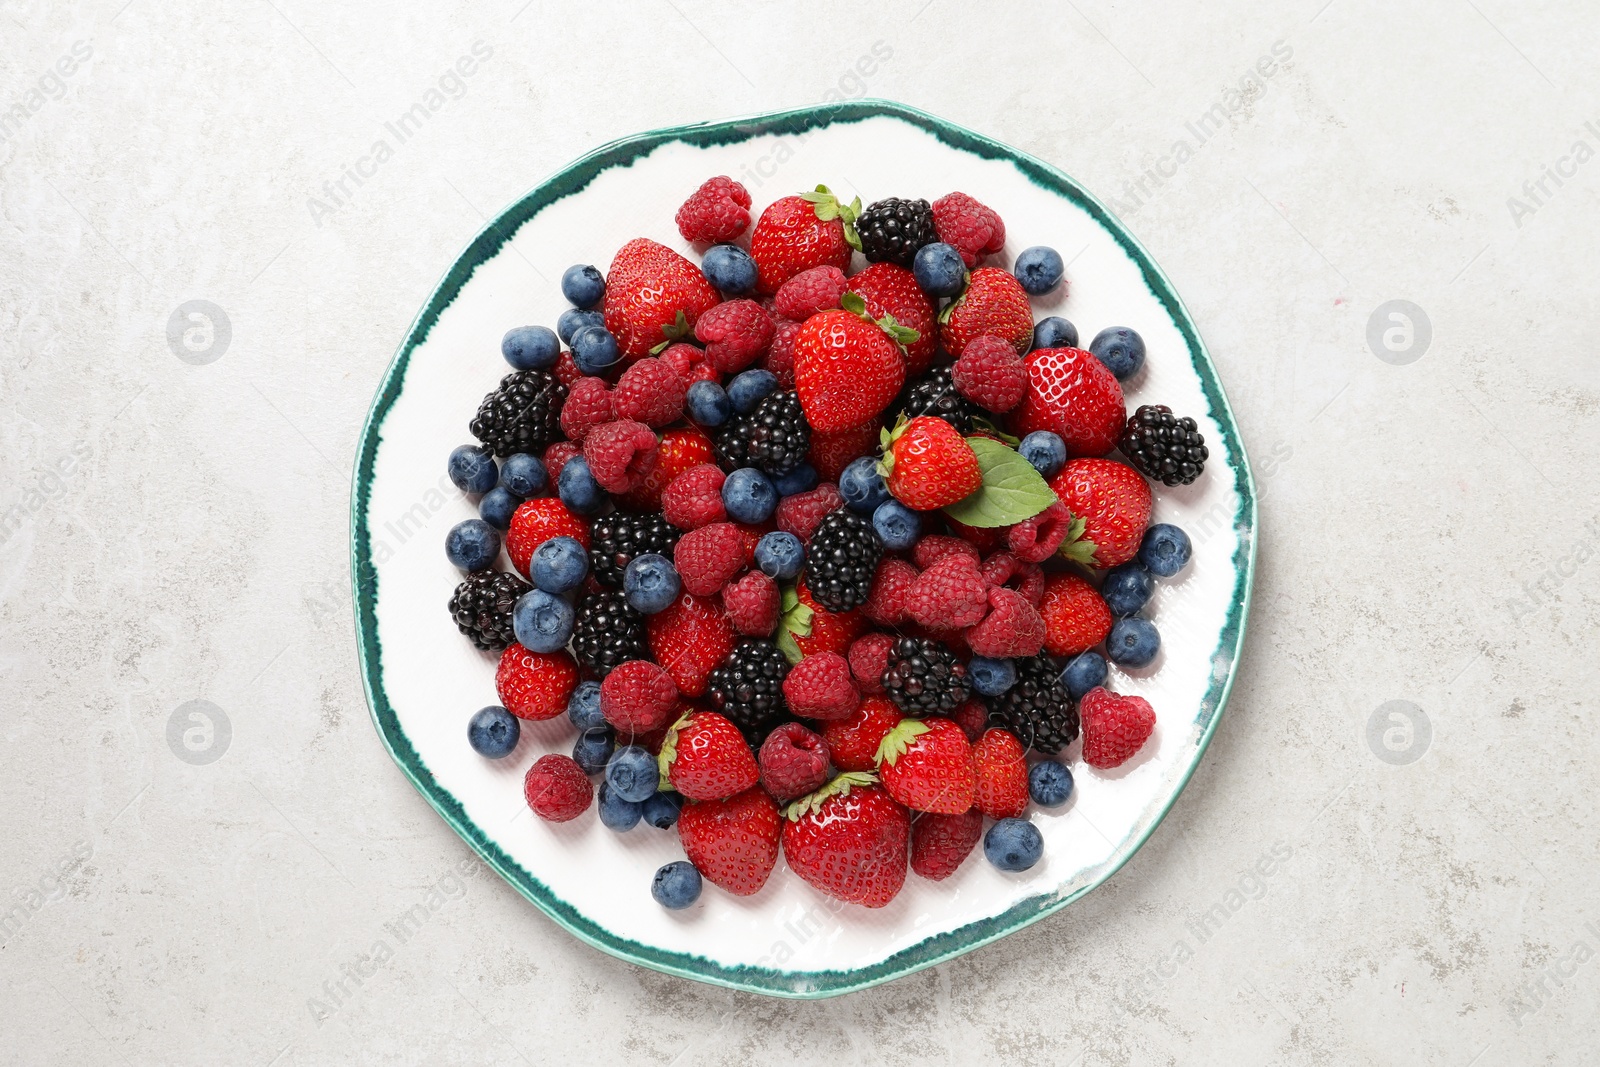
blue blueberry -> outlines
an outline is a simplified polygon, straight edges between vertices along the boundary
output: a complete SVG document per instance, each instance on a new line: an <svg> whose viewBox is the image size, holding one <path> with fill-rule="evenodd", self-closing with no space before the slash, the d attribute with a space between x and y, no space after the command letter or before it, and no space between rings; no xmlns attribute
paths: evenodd
<svg viewBox="0 0 1600 1067"><path fill-rule="evenodd" d="M664 610L677 599L681 590L681 581L673 563L659 553L645 553L634 557L626 566L623 583L624 595L628 604L641 614L652 615Z"/></svg>
<svg viewBox="0 0 1600 1067"><path fill-rule="evenodd" d="M498 485L522 500L529 499L543 490L548 482L548 474L541 460L523 452L508 457L501 465Z"/></svg>
<svg viewBox="0 0 1600 1067"><path fill-rule="evenodd" d="M567 715L571 723L580 731L586 731L603 728L608 725L600 710L600 685L598 681L589 680L578 683L569 699L567 707Z"/></svg>
<svg viewBox="0 0 1600 1067"><path fill-rule="evenodd" d="M517 507L522 503L522 499L513 494L505 488L497 486L486 493L479 499L479 513L481 518L500 531L508 530L511 518Z"/></svg>
<svg viewBox="0 0 1600 1067"><path fill-rule="evenodd" d="M530 561L529 573L533 583L537 588L552 594L565 594L577 588L587 575L589 564L588 553L574 537L558 536L544 541L534 552Z"/></svg>
<svg viewBox="0 0 1600 1067"><path fill-rule="evenodd" d="M757 567L768 576L780 581L793 579L798 575L804 559L803 545L795 535L784 531L774 531L763 535L757 544L754 555Z"/></svg>
<svg viewBox="0 0 1600 1067"><path fill-rule="evenodd" d="M729 383L726 390L735 412L741 414L747 414L755 410L762 400L777 390L778 381L775 375L766 369L754 368L742 372L734 377Z"/></svg>
<svg viewBox="0 0 1600 1067"><path fill-rule="evenodd" d="M669 862L658 869L652 880L651 893L656 902L668 909L679 910L689 907L697 901L702 891L702 876L692 864L684 860Z"/></svg>
<svg viewBox="0 0 1600 1067"><path fill-rule="evenodd" d="M605 291L604 277L595 266L584 264L576 264L570 267L562 274L561 289L564 297L575 307L581 309L591 309L600 303Z"/></svg>
<svg viewBox="0 0 1600 1067"><path fill-rule="evenodd" d="M587 775L603 772L614 751L615 743L612 733L608 728L602 727L585 730L580 734L573 747L572 758Z"/></svg>
<svg viewBox="0 0 1600 1067"><path fill-rule="evenodd" d="M1069 347L1077 347L1079 340L1078 331L1073 323L1061 316L1049 316L1037 323L1034 328L1033 349L1045 349Z"/></svg>
<svg viewBox="0 0 1600 1067"><path fill-rule="evenodd" d="M517 370L547 369L555 365L560 355L560 339L555 332L544 326L532 325L514 328L504 335L501 347L502 353L507 362Z"/></svg>
<svg viewBox="0 0 1600 1067"><path fill-rule="evenodd" d="M707 281L725 296L742 296L754 290L758 277L758 269L752 257L743 249L733 244L718 244L708 248L702 260L702 271Z"/></svg>
<svg viewBox="0 0 1600 1067"><path fill-rule="evenodd" d="M533 589L519 598L514 606L512 615L513 629L518 643L537 653L552 653L564 647L571 640L575 619L574 608L563 598L540 589Z"/></svg>
<svg viewBox="0 0 1600 1067"><path fill-rule="evenodd" d="M473 715L468 724L468 741L473 750L482 756L492 759L500 759L511 753L517 746L520 736L520 720L514 716L503 706L486 706Z"/></svg>
<svg viewBox="0 0 1600 1067"><path fill-rule="evenodd" d="M1017 675L1012 660L975 656L969 662L968 673L974 690L984 696L997 697L1003 694L1015 684Z"/></svg>
<svg viewBox="0 0 1600 1067"><path fill-rule="evenodd" d="M476 445L460 445L450 453L447 465L447 472L452 483L463 493L484 494L494 487L498 476L495 461L488 451Z"/></svg>
<svg viewBox="0 0 1600 1067"><path fill-rule="evenodd" d="M1192 545L1186 533L1178 527L1170 524L1161 523L1150 526L1143 536L1138 554L1139 561L1153 574L1160 577L1171 577L1181 571L1188 563L1192 554Z"/></svg>
<svg viewBox="0 0 1600 1067"><path fill-rule="evenodd" d="M560 340L570 346L573 338L578 331L590 326L604 327L604 316L600 311L570 308L561 314L557 322L557 332Z"/></svg>
<svg viewBox="0 0 1600 1067"><path fill-rule="evenodd" d="M773 478L774 486L782 498L810 491L817 486L820 480L817 471L808 463L802 463L790 471Z"/></svg>
<svg viewBox="0 0 1600 1067"><path fill-rule="evenodd" d="M1057 807L1065 804L1071 795L1074 784L1072 773L1066 766L1053 760L1043 760L1033 765L1029 772L1029 791L1033 801L1044 807Z"/></svg>
<svg viewBox="0 0 1600 1067"><path fill-rule="evenodd" d="M489 568L497 559L501 546L501 534L484 519L469 519L456 524L448 533L446 539L446 554L451 563L465 571L476 571Z"/></svg>
<svg viewBox="0 0 1600 1067"><path fill-rule="evenodd" d="M641 802L623 799L607 782L602 782L598 789L597 804L600 821L608 828L616 832L626 832L638 824L642 815Z"/></svg>
<svg viewBox="0 0 1600 1067"><path fill-rule="evenodd" d="M1146 353L1142 337L1134 330L1124 327L1112 327L1100 331L1090 343L1089 349L1120 381L1136 375L1143 365Z"/></svg>
<svg viewBox="0 0 1600 1067"><path fill-rule="evenodd" d="M913 263L913 272L918 285L931 298L956 296L964 286L966 278L966 268L959 251L949 244L942 242L934 242L924 246L916 253Z"/></svg>
<svg viewBox="0 0 1600 1067"><path fill-rule="evenodd" d="M592 475L586 459L580 455L571 458L564 464L558 479L558 496L571 511L583 516L594 516L605 506L606 496Z"/></svg>
<svg viewBox="0 0 1600 1067"><path fill-rule="evenodd" d="M1160 647L1160 638L1156 627L1145 618L1131 617L1116 620L1106 641L1107 655L1110 660L1120 666L1135 669L1145 667L1155 659Z"/></svg>
<svg viewBox="0 0 1600 1067"><path fill-rule="evenodd" d="M691 383L686 394L686 412L691 420L704 427L718 427L731 416L733 409L729 396L719 383L704 380Z"/></svg>
<svg viewBox="0 0 1600 1067"><path fill-rule="evenodd" d="M779 498L777 490L768 477L758 469L746 467L735 470L726 477L721 493L724 507L731 518L737 522L756 524L764 522L774 514Z"/></svg>
<svg viewBox="0 0 1600 1067"><path fill-rule="evenodd" d="M1092 689L1105 683L1109 671L1105 658L1095 651L1084 651L1070 660L1060 675L1060 682L1074 700L1080 699Z"/></svg>
<svg viewBox="0 0 1600 1067"><path fill-rule="evenodd" d="M607 782L620 799L632 801L636 803L642 802L656 792L660 781L660 776L656 758L645 749L635 745L628 745L617 749L606 766L605 774Z"/></svg>
<svg viewBox="0 0 1600 1067"><path fill-rule="evenodd" d="M1018 445L1018 452L1046 479L1053 478L1065 465L1067 458L1066 446L1058 435L1049 431L1036 431L1024 437Z"/></svg>
<svg viewBox="0 0 1600 1067"><path fill-rule="evenodd" d="M614 335L602 326L586 326L574 334L571 343L573 359L579 370L586 375L596 376L604 374L617 364L621 358L620 348Z"/></svg>
<svg viewBox="0 0 1600 1067"><path fill-rule="evenodd" d="M1138 614L1146 605L1154 592L1155 584L1153 576L1137 561L1131 561L1112 568L1106 573L1100 589L1101 595L1114 616L1130 616Z"/></svg>
<svg viewBox="0 0 1600 1067"><path fill-rule="evenodd" d="M1015 260L1013 272L1024 290L1032 295L1043 295L1055 289L1064 275L1065 265L1059 253L1047 246L1032 246L1022 251Z"/></svg>
<svg viewBox="0 0 1600 1067"><path fill-rule="evenodd" d="M894 551L908 550L919 539L921 530L921 519L918 513L907 507L898 500L890 499L879 505L872 514L872 523L885 548Z"/></svg>
<svg viewBox="0 0 1600 1067"><path fill-rule="evenodd" d="M841 497L852 510L871 517L879 506L890 498L886 484L878 469L877 460L869 456L863 456L852 461L841 473L838 485Z"/></svg>
<svg viewBox="0 0 1600 1067"><path fill-rule="evenodd" d="M643 819L657 829L668 829L677 822L684 803L684 797L673 791L659 791L643 802Z"/></svg>
<svg viewBox="0 0 1600 1067"><path fill-rule="evenodd" d="M1035 865L1042 856L1043 846L1042 834L1032 823L1020 818L1005 818L994 823L985 834L983 841L985 856L998 869L1011 872L1025 871Z"/></svg>

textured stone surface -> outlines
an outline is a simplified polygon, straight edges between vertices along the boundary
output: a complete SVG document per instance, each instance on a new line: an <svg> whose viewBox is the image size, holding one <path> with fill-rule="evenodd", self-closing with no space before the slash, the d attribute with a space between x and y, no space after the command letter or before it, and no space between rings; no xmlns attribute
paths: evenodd
<svg viewBox="0 0 1600 1067"><path fill-rule="evenodd" d="M1359 1064L1577 1063L1600 1042L1594 711L1600 500L1591 478L1600 436L1595 234L1600 117L1590 48L1600 15L1573 5L1301 3L1007 5L978 17L953 0L906 0L866 14L847 4L420 5L7 4L0 90L0 686L5 694L0 869L20 910L3 917L4 1058L17 1063L810 1063ZM730 993L640 970L583 947L484 871L395 769L368 724L347 603L347 501L354 444L375 383L437 275L488 215L583 150L641 129L866 93L905 100L1050 159L1113 204L1186 296L1226 380L1262 489L1260 560L1251 633L1232 704L1204 763L1171 816L1123 872L1074 908L961 960L864 994L803 1006ZM1366 340L1373 311L1393 299L1425 309L1432 341L1413 363L1380 361ZM175 309L197 299L224 309L232 338L214 363L181 361L166 336ZM478 43L473 74L446 82L431 118L380 162L368 153ZM231 732L218 760L194 764L223 734L167 734L179 707L201 699ZM359 164L363 183L315 215L307 201ZM819 177L779 174L750 184L758 202ZM1408 700L1428 718L1428 740L1386 708ZM398 933L389 925L420 902L428 918Z"/></svg>

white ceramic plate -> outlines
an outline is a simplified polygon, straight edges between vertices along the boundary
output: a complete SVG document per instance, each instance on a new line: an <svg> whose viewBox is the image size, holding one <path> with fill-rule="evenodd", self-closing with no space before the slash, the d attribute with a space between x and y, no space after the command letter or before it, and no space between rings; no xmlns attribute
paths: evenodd
<svg viewBox="0 0 1600 1067"><path fill-rule="evenodd" d="M599 149L543 182L497 217L456 260L414 323L378 390L362 439L353 487L352 550L358 636L367 693L378 732L401 768L451 826L521 893L574 935L622 958L684 977L782 996L827 997L898 977L1010 934L1072 902L1116 872L1158 824L1194 770L1224 708L1244 632L1253 564L1254 496L1246 457L1222 389L1192 321L1159 269L1109 212L1061 172L1031 157L902 105L867 101L646 133ZM1213 455L1194 486L1157 492L1155 518L1183 526L1195 541L1195 559L1179 579L1160 583L1151 612L1164 640L1158 662L1133 676L1113 671L1112 689L1147 697L1158 712L1157 733L1136 762L1109 774L1094 773L1069 750L1078 783L1072 803L1060 812L1033 811L1046 843L1044 860L1025 874L1002 874L976 854L943 884L910 876L900 897L880 912L834 904L780 865L760 894L741 900L709 886L694 908L675 914L653 904L648 889L655 868L682 855L676 834L643 825L621 836L601 828L592 809L570 824L548 825L529 814L520 791L524 771L541 753L571 750L567 719L527 724L517 753L497 763L477 756L465 742L465 721L478 707L495 702L495 656L477 652L458 634L443 608L459 576L441 551L445 531L476 510L442 475L448 450L470 439L465 426L481 399L508 370L499 353L500 336L513 325L553 322L565 306L555 280L571 262L606 264L624 241L642 234L694 255L677 235L672 215L689 192L716 173L743 180L760 208L779 196L823 184L867 202L889 195L934 198L954 188L969 192L1001 213L1009 235L999 266L1029 244L1050 244L1069 258L1070 295L1036 301L1035 315L1064 314L1088 337L1106 325L1134 326L1148 342L1147 368L1126 385L1129 404L1159 402L1198 419Z"/></svg>

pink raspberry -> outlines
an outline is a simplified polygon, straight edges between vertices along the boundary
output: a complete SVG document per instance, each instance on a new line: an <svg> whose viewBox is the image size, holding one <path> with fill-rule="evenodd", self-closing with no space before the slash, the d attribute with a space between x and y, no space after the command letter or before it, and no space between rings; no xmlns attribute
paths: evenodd
<svg viewBox="0 0 1600 1067"><path fill-rule="evenodd" d="M989 614L964 634L968 645L973 654L994 658L1030 657L1038 654L1044 642L1046 627L1038 611L1021 593L1006 588L991 588L988 593Z"/></svg>
<svg viewBox="0 0 1600 1067"><path fill-rule="evenodd" d="M618 420L591 429L585 438L583 451L595 481L608 493L623 494L638 488L654 469L658 458L658 441L655 433L647 426L634 420Z"/></svg>
<svg viewBox="0 0 1600 1067"><path fill-rule="evenodd" d="M542 819L553 822L566 822L578 816L590 806L594 786L578 765L570 756L549 753L539 758L526 773L524 783L524 796L531 810Z"/></svg>
<svg viewBox="0 0 1600 1067"><path fill-rule="evenodd" d="M691 531L680 537L674 552L674 560L684 590L697 596L709 596L717 592L745 567L748 560L745 535L735 523L716 522Z"/></svg>
<svg viewBox="0 0 1600 1067"><path fill-rule="evenodd" d="M666 725L676 708L679 692L670 675L659 666L646 660L632 660L620 664L606 675L600 686L600 710L604 718L624 736L647 733Z"/></svg>
<svg viewBox="0 0 1600 1067"><path fill-rule="evenodd" d="M998 413L1008 412L1022 401L1028 385L1026 365L1009 342L995 335L981 335L968 342L951 370L955 388L964 397L988 411Z"/></svg>
<svg viewBox="0 0 1600 1067"><path fill-rule="evenodd" d="M902 623L907 618L907 601L912 584L916 581L919 573L911 563L895 558L882 560L877 568L867 601L860 609L868 619L880 625L893 627Z"/></svg>
<svg viewBox="0 0 1600 1067"><path fill-rule="evenodd" d="M720 492L726 477L725 473L713 463L702 463L688 469L670 482L663 491L661 500L663 513L668 522L682 530L691 531L710 524L724 521L727 517Z"/></svg>
<svg viewBox="0 0 1600 1067"><path fill-rule="evenodd" d="M674 342L661 352L658 358L678 372L686 389L696 381L703 380L717 381L719 377L715 369L707 363L704 350L687 342Z"/></svg>
<svg viewBox="0 0 1600 1067"><path fill-rule="evenodd" d="M967 194L959 192L953 192L934 201L931 205L935 220L935 226L940 240L953 246L959 251L967 267L972 268L984 254L997 252L1002 248L1005 238L1005 225L995 212Z"/></svg>
<svg viewBox="0 0 1600 1067"><path fill-rule="evenodd" d="M912 548L912 560L919 569L926 569L945 556L952 553L959 553L969 556L975 563L980 560L978 549L963 538L944 535L931 535L921 538Z"/></svg>
<svg viewBox="0 0 1600 1067"><path fill-rule="evenodd" d="M559 441L551 444L545 451L543 458L550 486L554 487L567 461L576 455L581 454L581 447L572 441Z"/></svg>
<svg viewBox="0 0 1600 1067"><path fill-rule="evenodd" d="M706 359L719 373L732 374L744 369L757 359L770 346L775 330L773 321L755 300L738 299L718 304L700 316L695 324L695 337L706 345Z"/></svg>
<svg viewBox="0 0 1600 1067"><path fill-rule="evenodd" d="M675 221L680 233L687 242L705 244L729 242L744 232L750 222L751 197L747 190L739 183L726 176L719 176L706 180L677 211Z"/></svg>
<svg viewBox="0 0 1600 1067"><path fill-rule="evenodd" d="M853 679L849 662L838 652L819 652L804 658L790 670L783 684L784 697L790 711L797 716L825 721L841 720L849 717L860 706L861 698Z"/></svg>
<svg viewBox="0 0 1600 1067"><path fill-rule="evenodd" d="M1007 534L1007 544L1012 554L1025 563L1042 563L1054 554L1068 534L1074 518L1066 507L1058 501L1036 516L1012 526Z"/></svg>
<svg viewBox="0 0 1600 1067"><path fill-rule="evenodd" d="M785 723L772 731L762 744L758 756L762 785L779 804L796 799L821 787L827 779L831 754L823 738L799 723Z"/></svg>
<svg viewBox="0 0 1600 1067"><path fill-rule="evenodd" d="M687 388L682 377L672 365L657 358L645 357L623 371L611 394L616 418L636 420L654 428L665 427L681 418Z"/></svg>
<svg viewBox="0 0 1600 1067"><path fill-rule="evenodd" d="M774 514L778 529L792 534L806 545L824 517L844 503L834 483L823 483L809 491L789 496L781 500Z"/></svg>
<svg viewBox="0 0 1600 1067"><path fill-rule="evenodd" d="M873 632L861 636L850 646L847 657L851 668L851 672L861 693L868 696L881 696L885 692L881 680L890 653L896 643L895 635L879 632Z"/></svg>
<svg viewBox="0 0 1600 1067"><path fill-rule="evenodd" d="M781 598L779 588L773 579L761 571L752 570L737 580L726 585L722 591L724 609L735 630L741 634L753 637L770 637L778 622Z"/></svg>
<svg viewBox="0 0 1600 1067"><path fill-rule="evenodd" d="M794 371L794 340L801 327L800 323L783 320L776 323L774 336L767 353L762 362L763 367L777 377L779 390L791 390L795 388Z"/></svg>
<svg viewBox="0 0 1600 1067"><path fill-rule="evenodd" d="M562 406L559 419L561 429L568 439L580 444L593 428L612 421L616 418L613 395L604 380L598 377L584 376L570 386L567 399Z"/></svg>
<svg viewBox="0 0 1600 1067"><path fill-rule="evenodd" d="M1044 573L1039 564L1021 561L1010 552L995 552L984 560L980 568L989 586L1012 588L1019 592L1037 608L1042 600L1045 583Z"/></svg>
<svg viewBox="0 0 1600 1067"><path fill-rule="evenodd" d="M842 270L835 266L823 265L804 270L787 281L777 290L773 302L774 311L785 319L799 323L820 311L839 308L839 299L848 289L848 280Z"/></svg>
<svg viewBox="0 0 1600 1067"><path fill-rule="evenodd" d="M956 708L951 717L963 730L970 741L977 741L988 728L988 709L982 701L975 697L964 702Z"/></svg>
<svg viewBox="0 0 1600 1067"><path fill-rule="evenodd" d="M554 372L559 381L570 388L577 381L586 376L578 367L573 356L569 350L562 350L555 365Z"/></svg>
<svg viewBox="0 0 1600 1067"><path fill-rule="evenodd" d="M988 586L974 559L962 553L952 552L940 558L913 581L906 598L907 613L922 626L942 631L966 629L977 624L988 611Z"/></svg>

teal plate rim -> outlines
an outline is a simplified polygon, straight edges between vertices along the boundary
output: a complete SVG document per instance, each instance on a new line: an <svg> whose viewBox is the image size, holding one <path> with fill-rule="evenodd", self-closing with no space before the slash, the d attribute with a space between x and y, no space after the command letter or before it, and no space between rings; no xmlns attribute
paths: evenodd
<svg viewBox="0 0 1600 1067"><path fill-rule="evenodd" d="M1186 308L1147 251L1100 201L1057 168L1001 143L904 104L884 100L864 99L651 131L619 139L590 152L543 181L491 220L454 261L412 324L386 372L363 427L352 481L351 556L353 602L363 683L375 728L395 762L443 819L514 888L568 932L606 953L654 970L723 987L787 998L818 999L869 988L959 956L1010 934L1064 908L1109 879L1132 857L1166 816L1198 766L1224 710L1236 675L1250 606L1255 560L1256 495L1250 468L1234 417L1212 361ZM950 147L986 158L1008 161L1035 184L1082 207L1106 229L1140 267L1147 285L1179 327L1222 437L1241 507L1233 518L1239 541L1233 558L1238 573L1228 615L1212 658L1227 656L1227 675L1214 677L1195 718L1202 724L1197 748L1167 804L1130 845L1125 841L1094 880L1066 895L1047 893L1019 902L1005 912L929 938L875 964L853 970L801 972L719 964L696 955L664 951L617 936L576 911L500 849L470 819L454 796L440 786L401 728L384 689L376 615L377 577L372 564L367 506L382 424L401 390L411 356L480 265L495 256L525 222L552 203L580 191L605 170L630 164L670 141L700 146L733 143L768 134L797 135L838 123L856 122L888 116L922 129Z"/></svg>

